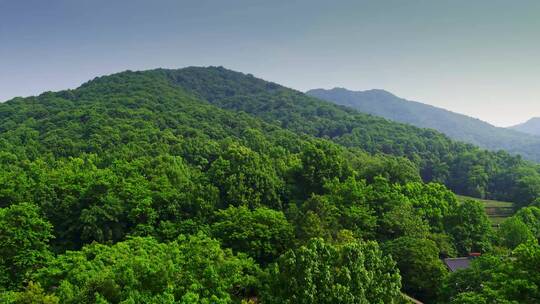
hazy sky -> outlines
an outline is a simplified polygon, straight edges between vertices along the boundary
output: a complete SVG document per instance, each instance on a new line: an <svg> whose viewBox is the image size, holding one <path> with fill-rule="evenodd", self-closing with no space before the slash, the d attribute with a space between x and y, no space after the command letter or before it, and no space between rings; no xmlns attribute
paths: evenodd
<svg viewBox="0 0 540 304"><path fill-rule="evenodd" d="M175 68L193 65L201 66L220 65L299 89L342 87L357 90L376 88L386 89L399 96L431 104L483 119L499 126L511 125L540 115L540 0L519 1L448 1L444 0L408 1L317 1L313 0L299 1L225 1L96 0L92 1L76 0L0 0L0 100L37 94L43 91L73 88L93 77L129 69L136 70L160 67Z"/></svg>

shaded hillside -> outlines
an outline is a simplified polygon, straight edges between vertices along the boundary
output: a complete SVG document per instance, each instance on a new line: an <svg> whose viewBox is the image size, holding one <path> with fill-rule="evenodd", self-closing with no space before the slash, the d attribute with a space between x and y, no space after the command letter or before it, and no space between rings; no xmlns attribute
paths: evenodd
<svg viewBox="0 0 540 304"><path fill-rule="evenodd" d="M535 135L540 135L540 118L538 117L534 117L536 118L532 118L526 122L511 127L508 129L511 129L530 134Z"/></svg>
<svg viewBox="0 0 540 304"><path fill-rule="evenodd" d="M514 154L519 154L530 160L540 161L540 137L522 133L520 129L511 130L494 126L481 120L425 104L400 98L384 90L352 91L342 88L335 88L330 90L318 89L310 90L306 94L355 109L362 112L413 125L418 127L435 129L454 139L474 144L489 150L505 150Z"/></svg>

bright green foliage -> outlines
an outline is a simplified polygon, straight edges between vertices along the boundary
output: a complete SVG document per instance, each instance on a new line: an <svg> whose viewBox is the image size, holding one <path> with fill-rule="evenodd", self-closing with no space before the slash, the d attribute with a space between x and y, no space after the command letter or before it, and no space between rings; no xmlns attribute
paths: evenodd
<svg viewBox="0 0 540 304"><path fill-rule="evenodd" d="M507 257L503 258L495 256L486 256L475 259L469 269L458 271L449 275L444 284L443 301L451 303L472 303L473 299L481 303L523 303L530 304L540 302L540 276L538 272L540 268L540 246L535 242L529 242L519 245L513 252L512 257Z"/></svg>
<svg viewBox="0 0 540 304"><path fill-rule="evenodd" d="M436 232L441 232L444 228L444 220L449 216L451 212L457 208L457 199L455 195L440 184L433 183L425 184L420 183L407 183L402 188L402 193L408 197L414 207L418 210L418 214L424 219L428 221L432 229Z"/></svg>
<svg viewBox="0 0 540 304"><path fill-rule="evenodd" d="M95 244L83 247L80 251L69 251L53 260L48 267L37 272L33 278L47 288L57 286L55 293L62 303L95 303L101 301L105 303L169 303L176 301L180 302L197 299L196 303L231 303L239 301L238 297L249 293L256 282L257 268L253 261L242 256L235 256L228 250L221 249L218 242L203 235L186 237L181 236L178 240L170 243L160 243L150 238L135 238L109 246Z"/></svg>
<svg viewBox="0 0 540 304"><path fill-rule="evenodd" d="M179 70L160 70L148 72L167 78L169 82L205 99L218 107L229 110L245 112L281 126L296 133L328 138L344 146L361 148L371 153L382 153L406 157L418 166L424 180L442 182L458 193L465 195L478 195L496 199L514 201L525 205L530 203L540 195L540 174L538 166L525 161L519 156L512 156L505 152L489 152L470 145L452 141L442 134L430 129L421 129L407 125L397 123L325 102L290 89L247 75L219 67L203 68L191 67Z"/></svg>
<svg viewBox="0 0 540 304"><path fill-rule="evenodd" d="M107 168L98 167L99 160L95 155L82 158L73 158L67 161L58 163L55 168L48 169L41 178L41 182L36 189L36 202L40 204L44 212L54 225L57 238L55 242L61 247L76 248L93 241L103 242L120 241L129 233L146 235L155 233L154 229L160 221L207 217L211 215L217 203L217 190L208 184L198 172L186 166L181 158L168 156L151 159L145 157L130 162L118 161Z"/></svg>
<svg viewBox="0 0 540 304"><path fill-rule="evenodd" d="M516 212L514 216L522 221L533 234L533 236L540 240L540 207L525 207Z"/></svg>
<svg viewBox="0 0 540 304"><path fill-rule="evenodd" d="M215 223L211 227L212 235L221 240L224 246L238 252L244 252L259 262L265 264L274 260L292 245L294 233L293 227L287 220L282 212L264 208L258 208L252 211L245 207L231 207L227 209L223 210L217 212Z"/></svg>
<svg viewBox="0 0 540 304"><path fill-rule="evenodd" d="M404 184L408 182L419 182L422 180L417 167L412 161L404 157L392 157L388 155L381 155L381 154L365 157L363 156L364 152L358 149L358 151L355 150L355 158L360 160L358 165L353 157L352 161L353 167L359 174L368 181L372 182L376 176L381 176L393 183Z"/></svg>
<svg viewBox="0 0 540 304"><path fill-rule="evenodd" d="M445 267L439 258L439 250L434 242L430 240L407 237L402 237L388 242L383 245L383 251L391 256L396 262L402 277L403 288L404 292L418 299L425 301L437 298L440 286L447 272Z"/></svg>
<svg viewBox="0 0 540 304"><path fill-rule="evenodd" d="M18 292L8 292L1 294L0 292L0 299L1 303L8 304L56 304L60 303L58 298L53 295L49 295L44 292L39 283L33 283L31 280L28 285L24 291Z"/></svg>
<svg viewBox="0 0 540 304"><path fill-rule="evenodd" d="M462 298L482 298L484 303L488 301L482 293L483 289L483 283L494 279L494 273L497 271L501 271L505 266L504 260L499 257L486 255L473 260L470 268L454 272L449 274L443 283L442 298L447 302L459 303L457 301Z"/></svg>
<svg viewBox="0 0 540 304"><path fill-rule="evenodd" d="M376 225L376 219L370 207L366 202L365 194L366 188L365 182L356 180L351 177L342 182L336 178L327 182L324 187L325 195L318 195L314 194L301 205L299 209L294 208L289 210L289 217L297 224L297 237L305 241L317 237L328 239L335 238L339 231L345 229L351 231L356 238L373 238Z"/></svg>
<svg viewBox="0 0 540 304"><path fill-rule="evenodd" d="M481 203L477 201L467 200L458 206L448 220L448 231L455 241L457 250L459 254L467 256L470 252L485 252L491 250L491 245L490 238L494 235L488 218Z"/></svg>
<svg viewBox="0 0 540 304"><path fill-rule="evenodd" d="M336 206L335 210L331 211L337 218L334 223L331 223L334 236L337 230L345 229L351 231L356 238L361 239L368 239L373 238L375 232L377 219L373 211L367 203L366 194L368 190L365 181L359 181L353 177L349 177L343 182L339 182L337 178L325 184L325 193L324 198Z"/></svg>
<svg viewBox="0 0 540 304"><path fill-rule="evenodd" d="M466 292L458 294L456 297L454 297L450 303L451 304L487 304L487 299L483 296L479 294L472 292ZM497 303L504 303L506 302L499 300L498 298Z"/></svg>
<svg viewBox="0 0 540 304"><path fill-rule="evenodd" d="M53 237L51 233L52 225L41 217L39 209L34 205L27 203L20 203L6 208L0 209L0 290L7 288L18 289L26 278L36 269L44 265L50 256L48 241Z"/></svg>
<svg viewBox="0 0 540 304"><path fill-rule="evenodd" d="M378 238L382 240L392 239L405 236L420 238L425 238L428 236L430 228L427 222L420 217L409 203L405 202L394 207L389 211L383 214L380 219L378 235Z"/></svg>
<svg viewBox="0 0 540 304"><path fill-rule="evenodd" d="M401 125L317 100L279 85L220 68L189 68L180 70L129 71L95 79L74 90L44 93L37 97L19 98L0 104L0 197L1 231L0 279L8 297L58 298L60 303L174 303L217 303L262 300L261 282L254 275L258 267L278 259L279 297L285 297L285 273L297 273L284 262L297 255L310 257L309 261L298 263L298 268L325 265L335 277L327 278L309 269L302 270L334 289L315 288L329 297L321 302L391 302L400 286L396 267L380 254L373 241L385 242L404 237L435 244L440 257L476 250L487 250L490 246L490 228L482 206L466 203L457 207L454 195L444 186L423 181L437 181L460 193L513 200L523 206L538 198L539 167L503 152L493 153L449 140L437 132ZM537 234L535 209L528 209L519 218ZM329 243L305 245L314 237L323 239ZM257 262L230 252L248 254ZM23 225L14 225L14 218L23 219ZM50 262L49 246L56 255ZM220 240L211 240L201 235L212 235Z"/></svg>
<svg viewBox="0 0 540 304"><path fill-rule="evenodd" d="M369 185L368 190L366 193L366 199L370 207L375 211L378 216L381 216L385 213L392 210L397 207L400 206L404 203L408 202L408 199L402 192L399 185L388 183L390 182L386 179L380 176L375 178L373 182Z"/></svg>
<svg viewBox="0 0 540 304"><path fill-rule="evenodd" d="M520 244L524 243L533 238L534 238L533 234L525 223L521 222L523 221L517 217L510 217L501 224L497 232L499 238L502 245L509 249L513 249Z"/></svg>
<svg viewBox="0 0 540 304"><path fill-rule="evenodd" d="M341 180L350 175L351 171L346 161L340 153L340 150L335 146L328 143L322 143L322 142L316 146L309 146L303 151L301 156L302 164L302 171L303 188L306 193L322 193L324 184L329 181L335 178Z"/></svg>
<svg viewBox="0 0 540 304"><path fill-rule="evenodd" d="M263 205L281 209L281 198L279 193L283 186L274 169L270 164L269 160L261 156L248 148L237 145L230 145L220 157L212 163L209 172L210 179L217 185L221 192L222 200L225 204L230 204L236 206L248 206L252 208Z"/></svg>
<svg viewBox="0 0 540 304"><path fill-rule="evenodd" d="M397 303L400 298L400 278L394 262L388 257L383 256L375 242L361 243L355 242L337 246L330 245L318 238L310 241L307 245L288 252L281 257L276 264L268 270L266 288L262 299L264 303L329 303Z"/></svg>

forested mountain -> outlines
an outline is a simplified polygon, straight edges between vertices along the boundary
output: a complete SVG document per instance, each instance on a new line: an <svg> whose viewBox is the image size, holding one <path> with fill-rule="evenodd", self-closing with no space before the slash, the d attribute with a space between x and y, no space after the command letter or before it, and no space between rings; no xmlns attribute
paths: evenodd
<svg viewBox="0 0 540 304"><path fill-rule="evenodd" d="M510 127L510 129L516 130L525 133L536 135L540 135L540 118L538 117L534 117L527 121L521 124L520 124Z"/></svg>
<svg viewBox="0 0 540 304"><path fill-rule="evenodd" d="M451 140L440 133L393 122L357 112L254 77L218 67L119 73L94 79L73 90L44 93L35 97L15 98L0 105L0 303L405 303L401 291L429 303L487 303L493 298L530 304L539 299L540 282L535 272L539 265L540 209L533 203L540 195L540 176L537 166L504 152L490 152ZM493 230L481 203L474 201L459 202L445 185L429 181L442 182L460 193L512 199L524 207L497 231ZM474 250L487 254L466 274L449 274L439 258L465 255ZM497 259L497 268L489 268L490 259ZM513 252L513 259L500 258Z"/></svg>
<svg viewBox="0 0 540 304"><path fill-rule="evenodd" d="M355 110L318 99L288 88L247 75L222 68L200 68L194 67L177 70L157 70L151 72L169 79L172 84L192 93L224 109L245 112L299 134L307 134L317 137L326 138L347 147L356 147L373 154L381 153L406 157L418 166L424 180L444 183L457 193L473 196L513 201L522 204L527 204L535 199L540 188L539 166L522 160L520 156L512 156L504 152L489 152L464 143L453 141L441 133L428 129L422 129L361 113Z"/></svg>
<svg viewBox="0 0 540 304"><path fill-rule="evenodd" d="M540 138L531 134L524 134L525 130L518 127L513 130L497 127L478 119L425 104L400 98L384 90L352 91L342 88L335 88L330 90L320 89L309 90L306 94L338 104L350 107L362 112L386 118L395 121L410 124L418 127L438 130L453 139L473 144L489 150L505 150L513 154L519 154L528 159L540 162Z"/></svg>

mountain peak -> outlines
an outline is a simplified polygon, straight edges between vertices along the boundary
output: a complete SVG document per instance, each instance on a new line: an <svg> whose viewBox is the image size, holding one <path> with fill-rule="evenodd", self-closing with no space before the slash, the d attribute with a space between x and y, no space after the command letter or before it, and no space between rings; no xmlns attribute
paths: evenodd
<svg viewBox="0 0 540 304"><path fill-rule="evenodd" d="M533 117L523 123L510 127L510 129L513 129L522 132L535 135L540 135L540 117Z"/></svg>
<svg viewBox="0 0 540 304"><path fill-rule="evenodd" d="M539 159L529 147L533 143L538 143L539 139L530 134L523 134L523 132L540 135L540 117L532 119L526 124L534 126L538 133L524 131L517 128L511 130L504 128L499 128L478 119L426 104L401 98L385 90L377 89L362 91L353 91L342 88L336 88L329 90L320 89L308 91L306 94L344 106L350 107L362 112L396 121L413 125L417 127L435 129L454 139L478 145L484 148L493 150L504 149L519 153L530 159Z"/></svg>
<svg viewBox="0 0 540 304"><path fill-rule="evenodd" d="M321 88L309 90L306 93L309 95L313 95L316 93L318 94L326 92L338 93L351 94L369 94L383 96L385 95L389 97L397 97L397 96L388 91L387 91L383 89L376 89L362 90L356 91L350 90L346 88L340 87L335 87L331 89L325 89Z"/></svg>

